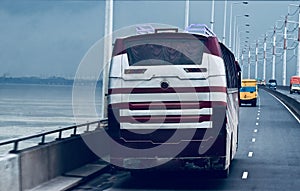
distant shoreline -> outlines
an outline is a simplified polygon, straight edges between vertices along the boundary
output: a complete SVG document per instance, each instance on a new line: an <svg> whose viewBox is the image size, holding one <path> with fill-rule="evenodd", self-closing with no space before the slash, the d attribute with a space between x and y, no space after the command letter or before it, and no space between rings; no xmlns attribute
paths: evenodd
<svg viewBox="0 0 300 191"><path fill-rule="evenodd" d="M53 76L55 77L44 78L34 77L0 77L0 84L31 84L52 85L73 85L74 81L73 79L66 79L61 77L57 77ZM92 81L90 80L82 80L82 83L89 83ZM97 81L97 84L101 83L101 81Z"/></svg>

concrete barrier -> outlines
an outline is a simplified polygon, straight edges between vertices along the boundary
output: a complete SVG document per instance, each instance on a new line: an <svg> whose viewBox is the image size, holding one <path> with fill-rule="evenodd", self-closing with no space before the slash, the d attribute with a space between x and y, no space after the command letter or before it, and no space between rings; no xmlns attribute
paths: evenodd
<svg viewBox="0 0 300 191"><path fill-rule="evenodd" d="M16 151L12 153L0 156L0 191L18 191L29 190L51 181L57 177L74 178L83 179L90 174L92 175L108 167L107 163L101 164L103 161L99 160L99 156L104 156L108 155L109 151L108 143L104 139L104 129L97 129L97 130L70 137L21 150ZM82 172L83 170L87 170L80 178L77 176L73 176L74 172ZM95 165L86 166L89 162L90 163Z"/></svg>
<svg viewBox="0 0 300 191"><path fill-rule="evenodd" d="M19 156L15 154L8 154L4 156L0 156L0 191L19 191L20 189L20 180L19 161Z"/></svg>
<svg viewBox="0 0 300 191"><path fill-rule="evenodd" d="M19 157L20 167L20 190L25 190L33 188L41 184L65 173L69 171L77 168L87 163L97 160L98 158L86 145L80 136L75 136L62 140L56 141L24 150L18 153Z"/></svg>
<svg viewBox="0 0 300 191"><path fill-rule="evenodd" d="M291 109L298 118L300 118L300 103L296 100L292 98L277 91L275 91L265 87L263 87L261 88L267 91L275 96L288 106L290 110ZM283 88L280 89L285 89L284 85Z"/></svg>
<svg viewBox="0 0 300 191"><path fill-rule="evenodd" d="M277 86L277 89L288 91L290 90L290 87L288 86Z"/></svg>

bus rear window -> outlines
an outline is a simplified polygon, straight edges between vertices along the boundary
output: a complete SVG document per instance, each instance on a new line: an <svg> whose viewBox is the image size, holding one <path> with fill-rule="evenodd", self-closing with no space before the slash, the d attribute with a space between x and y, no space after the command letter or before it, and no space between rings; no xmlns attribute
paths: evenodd
<svg viewBox="0 0 300 191"><path fill-rule="evenodd" d="M193 65L195 64L200 65L202 61L203 52L204 48L203 42L197 39L157 39L155 40L151 39L151 41L144 40L137 42L136 41L132 42L126 42L126 52L128 56L130 66L136 65L134 66L163 65Z"/></svg>

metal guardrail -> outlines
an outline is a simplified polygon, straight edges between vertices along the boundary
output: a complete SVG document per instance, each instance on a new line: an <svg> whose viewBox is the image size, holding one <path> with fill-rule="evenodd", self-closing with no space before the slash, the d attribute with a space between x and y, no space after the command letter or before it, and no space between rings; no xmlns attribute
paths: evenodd
<svg viewBox="0 0 300 191"><path fill-rule="evenodd" d="M86 132L90 132L90 126L96 124L97 124L97 128L96 129L101 127L101 123L103 125L107 123L107 119L100 119L102 120L95 121L77 125L67 127L49 131L33 135L16 138L11 139L0 142L0 147L6 145L13 144L13 150L10 151L10 153L14 153L18 151L18 146L20 142L36 138L41 138L41 141L37 144L39 145L46 144L45 139L47 135L58 133L56 140L61 140L62 138L62 133L65 131L69 130L73 130L73 134L72 134L69 136L80 135L76 133L78 128L86 127L85 133Z"/></svg>

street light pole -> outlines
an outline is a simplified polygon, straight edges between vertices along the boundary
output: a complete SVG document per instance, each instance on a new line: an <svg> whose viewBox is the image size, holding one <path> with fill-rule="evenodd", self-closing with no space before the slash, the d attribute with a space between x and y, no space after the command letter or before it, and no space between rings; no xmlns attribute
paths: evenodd
<svg viewBox="0 0 300 191"><path fill-rule="evenodd" d="M235 36L234 40L234 44L232 45L234 45L233 52L235 55L237 51L238 40L238 36L240 35L233 35ZM237 31L234 33L239 34L239 30L238 25L235 30Z"/></svg>
<svg viewBox="0 0 300 191"><path fill-rule="evenodd" d="M267 34L265 34L264 41L264 46L263 61L263 80L266 81L266 44Z"/></svg>
<svg viewBox="0 0 300 191"><path fill-rule="evenodd" d="M113 21L113 0L106 0L105 5L105 22L104 41L104 46L103 65L103 78L102 91L105 92L106 92L107 85L108 81L104 79L107 79L108 71L108 63L110 59L112 52L112 41ZM103 95L102 102L104 106L105 107L102 107L103 110L101 116L103 119L106 114L106 109L107 101Z"/></svg>
<svg viewBox="0 0 300 191"><path fill-rule="evenodd" d="M105 9L105 31L104 37L105 35L104 42L104 47L104 65L109 60L111 52L112 52L112 40L113 22L113 0L106 0Z"/></svg>
<svg viewBox="0 0 300 191"><path fill-rule="evenodd" d="M227 0L225 0L224 4L225 2L224 7L224 21L223 32L223 36L222 43L225 44L226 32L226 25L227 11Z"/></svg>
<svg viewBox="0 0 300 191"><path fill-rule="evenodd" d="M231 33L232 29L232 8L234 3L231 3L230 14L230 25L229 29L230 27L229 34L229 47L231 50L231 42L232 34L231 36L232 31Z"/></svg>
<svg viewBox="0 0 300 191"><path fill-rule="evenodd" d="M186 29L189 25L189 0L186 0L185 9L185 27Z"/></svg>
<svg viewBox="0 0 300 191"><path fill-rule="evenodd" d="M213 32L214 28L214 6L215 2L216 1L212 0L212 4L211 17L211 29Z"/></svg>
<svg viewBox="0 0 300 191"><path fill-rule="evenodd" d="M237 47L238 45L237 50L237 60L239 63L240 51L240 39L239 37L238 42ZM238 33L240 33L239 31Z"/></svg>
<svg viewBox="0 0 300 191"><path fill-rule="evenodd" d="M294 6L298 7L299 10L298 15L298 47L297 58L296 73L297 76L300 76L300 3L299 5L293 4L288 5L290 6ZM288 8L288 15L289 13L290 11L288 6Z"/></svg>
<svg viewBox="0 0 300 191"><path fill-rule="evenodd" d="M258 77L258 40L256 41L255 56L255 79L259 78Z"/></svg>
<svg viewBox="0 0 300 191"><path fill-rule="evenodd" d="M298 47L297 64L296 68L297 67L296 71L296 75L299 76L300 76L300 9L299 7L298 20ZM300 5L299 6L300 8Z"/></svg>
<svg viewBox="0 0 300 191"><path fill-rule="evenodd" d="M236 52L236 36L237 24L236 24L238 16L239 17L243 17L241 16L249 17L249 15L247 14L243 15L236 15L234 19L234 30L233 41L234 39L233 45L233 49L232 49L235 54Z"/></svg>
<svg viewBox="0 0 300 191"><path fill-rule="evenodd" d="M244 67L244 51L242 51L241 60L242 69L241 74L241 79L243 79Z"/></svg>
<svg viewBox="0 0 300 191"><path fill-rule="evenodd" d="M298 53L297 57L296 74L298 76L300 76L300 9L299 7L298 20L298 51L297 55ZM299 6L300 8L300 5Z"/></svg>
<svg viewBox="0 0 300 191"><path fill-rule="evenodd" d="M250 50L251 52L250 44L249 42L249 46L248 57L248 79L250 79L251 68L250 61L251 55Z"/></svg>
<svg viewBox="0 0 300 191"><path fill-rule="evenodd" d="M273 53L272 57L273 55L272 70L272 79L275 79L275 70L276 56L276 25L274 26L273 37Z"/></svg>
<svg viewBox="0 0 300 191"><path fill-rule="evenodd" d="M231 48L232 44L231 42L232 40L232 20L233 6L235 4L240 4L240 2L234 2L236 3L231 3L230 12L230 22L229 37L229 47L231 50L232 46ZM246 1L242 2L244 5L247 5L248 3L249 2Z"/></svg>
<svg viewBox="0 0 300 191"><path fill-rule="evenodd" d="M237 25L237 30L236 35L237 33L235 41L235 49L232 51L235 53L237 53L237 58L239 58L240 47L240 43L241 35L240 33L244 31L240 30L238 26ZM245 24L246 28L247 27L251 26L249 24ZM243 32L247 33L251 33L247 30Z"/></svg>
<svg viewBox="0 0 300 191"><path fill-rule="evenodd" d="M285 17L284 28L284 43L283 50L284 48L283 53L283 86L286 86L286 64L287 48L287 16Z"/></svg>
<svg viewBox="0 0 300 191"><path fill-rule="evenodd" d="M235 54L235 39L236 25L236 21L237 17L240 17L242 15L238 15L234 17L234 29L233 42L233 49L232 49Z"/></svg>

